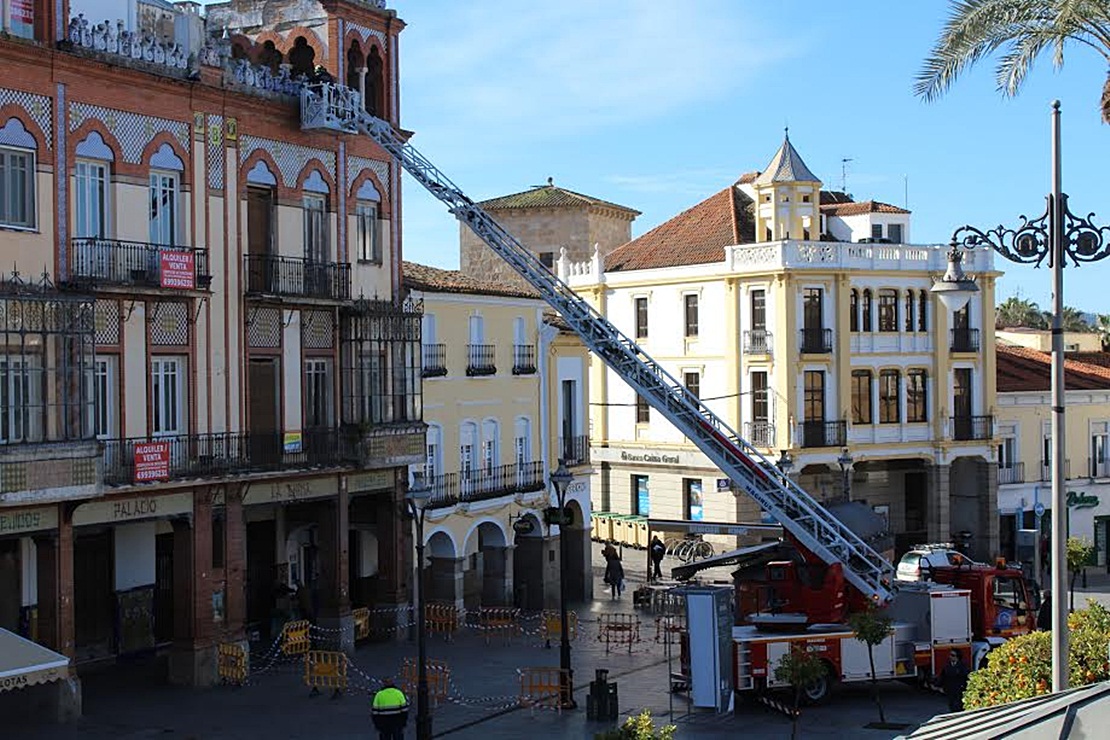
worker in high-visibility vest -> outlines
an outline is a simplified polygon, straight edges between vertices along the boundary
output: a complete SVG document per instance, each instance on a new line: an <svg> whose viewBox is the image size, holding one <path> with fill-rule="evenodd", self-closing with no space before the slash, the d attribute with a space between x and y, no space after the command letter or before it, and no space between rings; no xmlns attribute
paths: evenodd
<svg viewBox="0 0 1110 740"><path fill-rule="evenodd" d="M374 695L371 712L373 724L378 731L380 740L403 740L405 727L407 723L409 704L405 694L397 688L392 680L386 679L383 683L383 687Z"/></svg>

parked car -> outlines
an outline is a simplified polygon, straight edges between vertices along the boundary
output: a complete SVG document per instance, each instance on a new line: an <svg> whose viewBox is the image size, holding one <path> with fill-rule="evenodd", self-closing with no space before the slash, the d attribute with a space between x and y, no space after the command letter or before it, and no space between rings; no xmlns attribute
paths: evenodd
<svg viewBox="0 0 1110 740"><path fill-rule="evenodd" d="M920 545L909 551L899 560L896 571L896 579L903 581L919 581L928 577L927 571L923 576L922 571L934 567L957 565L972 565L976 563L958 550L950 543L930 545Z"/></svg>

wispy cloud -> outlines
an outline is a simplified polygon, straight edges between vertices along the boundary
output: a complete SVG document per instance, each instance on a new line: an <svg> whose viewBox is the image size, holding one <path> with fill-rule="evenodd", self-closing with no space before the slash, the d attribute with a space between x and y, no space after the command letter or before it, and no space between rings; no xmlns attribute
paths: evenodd
<svg viewBox="0 0 1110 740"><path fill-rule="evenodd" d="M420 17L421 33L406 34L403 78L420 97L405 99L410 113L418 113L423 103L440 112L440 120L423 121L423 130L441 125L527 134L533 141L657 119L695 103L721 97L739 88L770 63L798 52L791 44L764 32L736 3L723 0L700 0L679 5L659 2L566 0L556 3L519 4L494 2L437 4L435 16ZM423 45L435 38L435 48Z"/></svg>

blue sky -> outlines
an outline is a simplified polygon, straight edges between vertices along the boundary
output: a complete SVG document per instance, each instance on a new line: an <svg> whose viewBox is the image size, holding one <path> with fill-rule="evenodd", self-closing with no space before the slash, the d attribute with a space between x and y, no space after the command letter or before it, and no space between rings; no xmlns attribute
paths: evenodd
<svg viewBox="0 0 1110 740"><path fill-rule="evenodd" d="M1049 187L1049 103L1059 97L1063 107L1064 184L1074 210L1110 224L1110 188L1101 174L1106 168L1110 128L1099 123L1098 100L1107 67L1087 48L1071 47L1058 74L1047 57L1039 61L1018 98L1006 99L995 91L992 59L959 81L942 100L927 105L912 95L912 81L948 13L943 0L854 0L850 2L718 0L568 0L529 4L516 0L388 0L408 25L402 36L402 126L416 133L411 142L475 200L522 190L552 177L559 185L641 210L632 232L639 235L732 182L742 172L765 167L789 124L791 141L827 188L841 188L842 159L847 158L847 188L858 198L905 204L913 211L912 240L918 243L946 243L957 225L1017 224L1019 215L1040 216ZM458 267L458 225L442 206L406 177L403 223L406 259L444 267ZM1110 274L1110 260L1067 272L1066 302L1088 311L1110 312L1110 303L1098 287ZM999 260L1005 270L999 299L1015 293L1050 306L1049 271L1013 266Z"/></svg>

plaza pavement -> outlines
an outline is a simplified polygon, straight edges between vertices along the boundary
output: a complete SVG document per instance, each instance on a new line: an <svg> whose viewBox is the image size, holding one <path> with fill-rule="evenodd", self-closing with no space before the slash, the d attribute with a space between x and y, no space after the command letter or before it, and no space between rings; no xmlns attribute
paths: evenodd
<svg viewBox="0 0 1110 740"><path fill-rule="evenodd" d="M668 695L668 668L663 646L656 643L654 617L640 610L642 643L608 653L596 639L599 614L632 611L631 592L643 579L643 552L629 552L624 556L630 586L620 601L611 601L603 590L600 567L595 567L595 601L578 609L582 632L573 645L578 710L559 713L549 709L530 710L505 706L518 694L518 667L559 665L558 642L547 650L537 635L516 636L508 644L495 636L487 643L482 633L464 629L450 643L437 636L429 638L429 658L448 662L457 692L467 703L445 702L434 709L433 718L436 737L490 740L525 738L590 738L607 724L586 722L585 699L595 668L607 668L618 686L621 717L649 708L660 723L667 720L672 699L678 738L783 738L791 731L787 717L759 705L742 704L739 717L702 710L689 712L684 697ZM334 701L325 694L311 698L301 681L299 662L283 662L253 675L249 686L190 689L166 685L164 662L155 658L83 674L85 718L71 726L41 725L2 728L3 740L67 740L74 738L197 740L234 740L290 738L377 738L369 721L370 680L399 673L402 659L415 657L415 645L407 641L361 644L353 657L352 690ZM900 731L865 729L865 725L878 719L866 686L842 686L827 705L804 710L800 723L800 738L892 738ZM887 682L881 687L888 721L915 725L946 709L942 698L896 682ZM411 717L407 737L415 737Z"/></svg>

